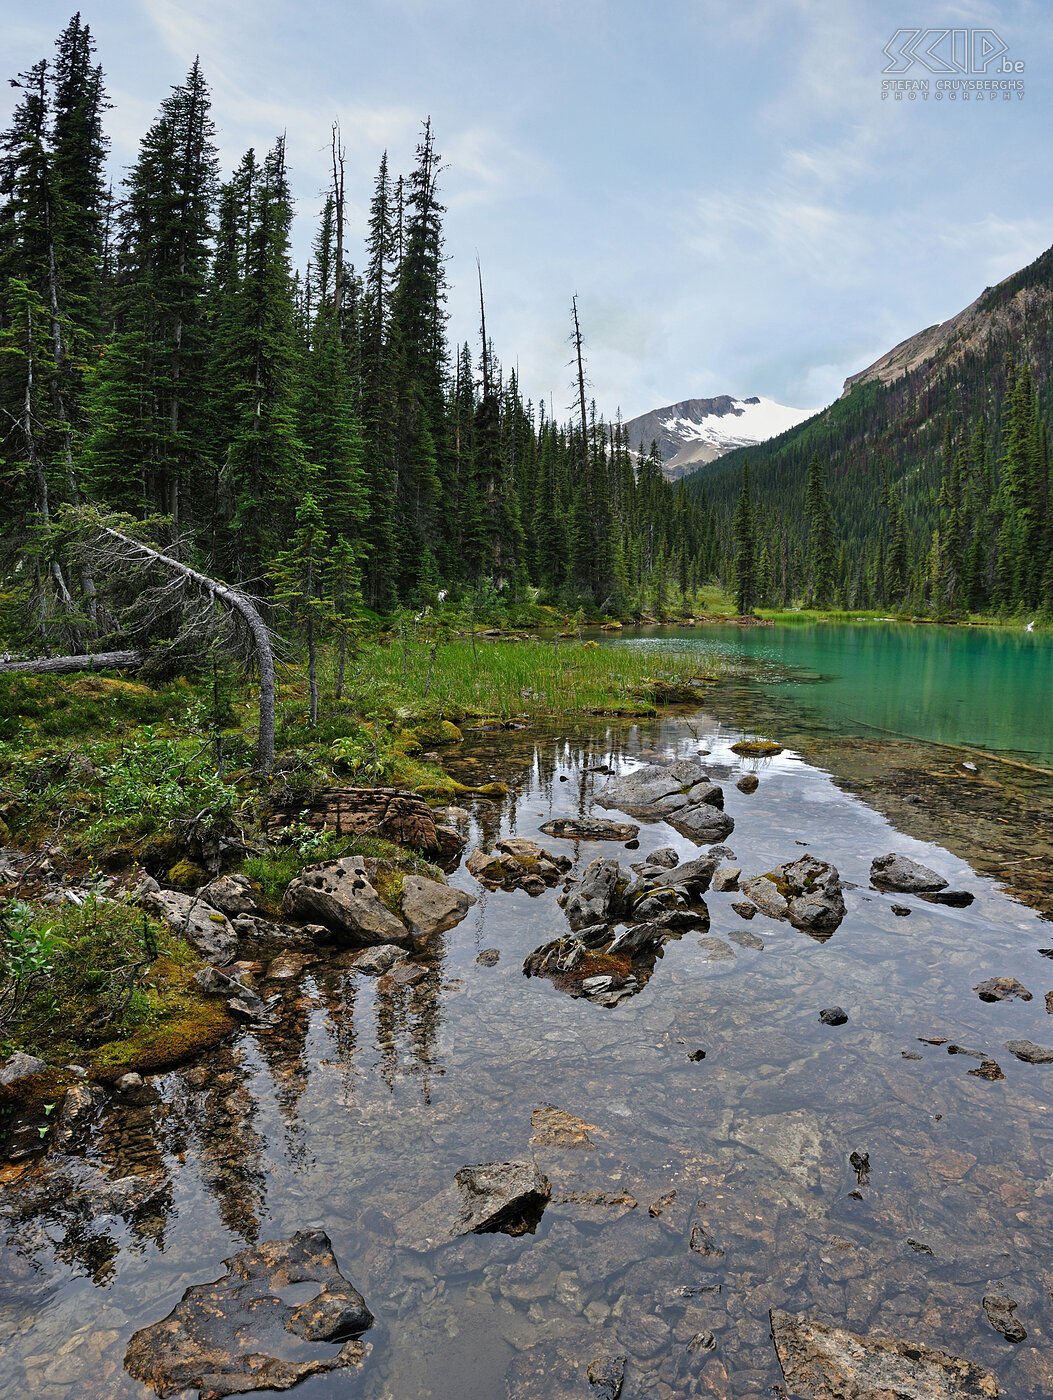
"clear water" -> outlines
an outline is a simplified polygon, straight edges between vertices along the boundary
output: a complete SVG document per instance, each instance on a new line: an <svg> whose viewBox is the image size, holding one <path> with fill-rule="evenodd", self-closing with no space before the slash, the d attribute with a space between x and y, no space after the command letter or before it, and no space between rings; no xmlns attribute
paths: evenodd
<svg viewBox="0 0 1053 1400"><path fill-rule="evenodd" d="M616 644L650 647L698 648L763 681L771 696L791 701L801 714L839 734L878 735L891 733L923 740L975 746L980 749L1013 754L1037 763L1053 767L1053 636L1016 629L970 628L873 622L847 624L799 623L743 629L724 626L624 632Z"/></svg>
<svg viewBox="0 0 1053 1400"><path fill-rule="evenodd" d="M535 834L549 817L589 811L599 765L708 751L737 825L730 843L747 874L810 850L836 864L848 885L846 921L824 945L760 915L747 924L730 907L737 895L709 895L712 929L671 942L642 994L610 1010L567 998L546 981L523 978L523 957L566 927L553 890L541 896L483 892L462 868L450 878L479 897L466 920L440 940L419 985L387 991L330 947L285 992L281 1021L272 1031L247 1030L198 1066L161 1076L141 1106L108 1099L81 1155L49 1158L1 1194L5 1247L0 1256L0 1398L147 1400L122 1367L131 1332L166 1315L189 1285L220 1276L222 1260L247 1242L320 1226L378 1319L363 1371L307 1380L295 1393L307 1400L501 1400L516 1355L625 1353L627 1400L767 1396L780 1380L767 1314L778 1306L945 1349L992 1367L1007 1395L1028 1400L1053 1394L1053 1068L1020 1064L1003 1049L1010 1037L1053 1042L1043 994L1053 986L1049 926L944 849L909 837L792 750L759 765L729 752L741 726L710 711L637 724L579 723L554 732L470 736L449 766L462 777L507 779L509 800L472 806L472 842ZM449 1182L461 1164L534 1155L558 1189L628 1191L640 1204L627 1213L553 1202L534 1236L475 1235L422 1256L399 1243L397 1221ZM977 896L967 911L911 904L907 919L867 885L870 858L893 848L919 858ZM549 1103L593 1124L591 1152L531 1145L531 1111ZM1003 1285L1017 1301L1029 1339L1014 1348L985 1322L982 1295ZM970 989L990 975L1017 976L1035 995L1030 1003L982 1004ZM968 1075L979 1061L918 1040L940 1036L999 1059L1007 1078L993 1084ZM614 845L545 841L583 862L598 855L639 859ZM695 848L660 823L641 830L642 851L669 844L688 857ZM723 1253L706 1259L688 1247L692 1223L701 1222ZM760 790L746 797L733 784L743 766L760 773ZM850 1015L844 1027L820 1025L818 1011L839 1003ZM858 1186L851 1152L870 1153L870 1183ZM647 1206L675 1189L675 1204L655 1218ZM138 1198L112 1186L132 1176L143 1185ZM501 950L494 968L475 962L482 948ZM705 1331L716 1339L710 1351L690 1344Z"/></svg>

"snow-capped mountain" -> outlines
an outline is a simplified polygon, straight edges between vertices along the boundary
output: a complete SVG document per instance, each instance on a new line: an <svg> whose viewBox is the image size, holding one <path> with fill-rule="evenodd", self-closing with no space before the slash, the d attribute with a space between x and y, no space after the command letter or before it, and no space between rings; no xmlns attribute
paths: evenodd
<svg viewBox="0 0 1053 1400"><path fill-rule="evenodd" d="M762 397L739 399L724 395L706 399L691 399L649 412L625 423L629 445L634 449L649 450L652 441L656 441L663 460L663 469L667 479L674 480L717 458L733 448L753 445L776 436L813 416L816 411L792 408Z"/></svg>

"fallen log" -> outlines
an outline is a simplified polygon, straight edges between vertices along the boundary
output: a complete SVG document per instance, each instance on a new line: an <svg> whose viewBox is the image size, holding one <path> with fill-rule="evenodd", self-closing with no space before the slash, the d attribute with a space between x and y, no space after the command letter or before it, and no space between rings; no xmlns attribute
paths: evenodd
<svg viewBox="0 0 1053 1400"><path fill-rule="evenodd" d="M57 674L114 669L126 669L142 666L148 653L142 650L122 650L110 652L34 659L23 661L12 661L0 658L0 673Z"/></svg>

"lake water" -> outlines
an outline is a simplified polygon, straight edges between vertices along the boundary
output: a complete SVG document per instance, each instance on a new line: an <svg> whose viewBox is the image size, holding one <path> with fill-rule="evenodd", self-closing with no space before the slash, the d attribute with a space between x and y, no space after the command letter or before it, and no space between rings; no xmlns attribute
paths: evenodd
<svg viewBox="0 0 1053 1400"><path fill-rule="evenodd" d="M775 709L762 680L713 689L704 709L635 723L598 720L498 734L470 731L446 764L462 780L505 779L508 799L470 804L470 843L490 847L500 835L535 836L550 817L589 812L603 773L704 751L737 826L728 841L747 876L808 851L836 864L846 885L847 918L826 943L759 915L747 923L730 907L737 894L708 894L709 926L671 941L642 992L612 1009L567 997L546 980L523 977L523 958L567 928L555 894L485 892L461 866L450 880L478 897L465 921L438 940L415 986L385 986L355 970L354 954L323 946L292 982L268 982L262 957L258 985L283 999L275 1027L246 1030L197 1065L154 1078L138 1104L107 1094L80 1150L50 1155L0 1194L0 1398L148 1400L122 1366L131 1333L166 1316L188 1286L220 1277L223 1259L248 1243L320 1227L377 1318L363 1370L310 1379L293 1392L305 1400L552 1400L545 1372L559 1356L625 1355L625 1400L772 1396L781 1379L767 1317L777 1307L935 1347L989 1366L1014 1400L1053 1395L1053 1067L1019 1063L1004 1047L1011 1038L1053 1043L1044 996L1053 986L1050 925L958 855L907 833L795 746L765 763L737 758L731 743L780 714L788 730L803 697L815 727L834 729L836 706L856 722L922 732L894 694L933 695L905 661L916 645L922 671L967 676L965 661L941 659L944 634L828 629L717 634L715 642L776 675ZM478 1235L420 1255L400 1240L397 1224L469 1163L533 1156L565 1199L549 1204L533 1236ZM968 715L973 743L1047 757L1037 703L1011 699L1012 724L961 695L962 709L922 706L927 733L956 740L949 715ZM977 898L969 909L941 908L869 888L870 859L893 849L922 860ZM600 855L630 862L660 845L694 856L692 844L658 822L642 827L641 850L539 838L580 865ZM1039 648L994 634L951 633L969 654L1048 678ZM533 1142L532 1112L547 1104L586 1121L592 1146L563 1149ZM986 1322L981 1298L1002 1289L1015 1298L1028 1340L1014 1347ZM982 1003L971 989L989 976L1016 976L1034 995L1030 1002ZM984 1055L1003 1066L1000 1083L971 1076ZM630 1196L636 1208L585 1203L589 1192ZM716 1247L705 1256L689 1245L697 1224ZM818 1012L838 1004L848 1024L824 1026ZM761 778L752 796L734 786L744 769ZM869 1154L869 1180L859 1182L850 1154ZM481 949L500 950L495 967L476 962Z"/></svg>
<svg viewBox="0 0 1053 1400"><path fill-rule="evenodd" d="M1016 629L974 628L872 622L847 624L799 623L753 628L716 627L636 629L618 634L618 644L648 647L696 648L761 681L772 697L792 701L802 723L820 724L838 734L873 735L887 733L1011 754L1053 768L1053 636Z"/></svg>

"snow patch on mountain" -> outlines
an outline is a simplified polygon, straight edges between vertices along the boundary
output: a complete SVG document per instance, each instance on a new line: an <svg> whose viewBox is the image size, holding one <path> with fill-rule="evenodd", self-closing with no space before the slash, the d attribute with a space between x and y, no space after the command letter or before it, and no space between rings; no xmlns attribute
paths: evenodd
<svg viewBox="0 0 1053 1400"><path fill-rule="evenodd" d="M691 399L639 416L626 424L630 446L648 451L652 441L657 441L666 477L675 480L735 448L754 445L776 436L812 417L819 410L794 408L760 396L739 399L724 395L709 399Z"/></svg>

